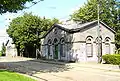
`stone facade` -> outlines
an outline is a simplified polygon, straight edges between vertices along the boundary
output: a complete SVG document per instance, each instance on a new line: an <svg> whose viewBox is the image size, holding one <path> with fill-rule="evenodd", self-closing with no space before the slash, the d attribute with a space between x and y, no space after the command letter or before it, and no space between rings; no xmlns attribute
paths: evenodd
<svg viewBox="0 0 120 81"><path fill-rule="evenodd" d="M93 21L88 23L82 24L75 23L66 25L54 25L45 35L43 40L42 38L42 48L41 46L42 54L43 56L48 59L54 59L68 61L77 61L84 62L88 61L97 62L98 60L98 41L97 43L98 35L97 30L98 26L97 25L97 21ZM101 42L99 46L100 46L101 54L101 56L105 54L114 54L115 48L115 46L114 41L115 43L114 34L115 33L112 29L102 22L100 22L100 38Z"/></svg>

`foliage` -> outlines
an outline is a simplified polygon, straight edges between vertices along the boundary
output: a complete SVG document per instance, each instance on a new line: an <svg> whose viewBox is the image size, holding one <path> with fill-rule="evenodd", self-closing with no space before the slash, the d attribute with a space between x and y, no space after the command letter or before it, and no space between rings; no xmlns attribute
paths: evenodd
<svg viewBox="0 0 120 81"><path fill-rule="evenodd" d="M116 54L120 54L120 48L116 49L116 53L115 51Z"/></svg>
<svg viewBox="0 0 120 81"><path fill-rule="evenodd" d="M25 5L26 2L32 2L34 0L0 0L0 14L8 12L17 12L18 10L22 10L22 9L26 8Z"/></svg>
<svg viewBox="0 0 120 81"><path fill-rule="evenodd" d="M75 21L80 21L82 23L88 22L90 21L97 20L98 15L98 11L97 7L98 5L98 1L99 1L100 9L100 14L99 12L100 18L100 20L104 22L109 26L113 28L116 32L116 39L117 47L120 48L120 40L119 42L120 38L120 2L119 0L88 0L87 4L83 4L85 5L83 6L78 10L74 12L71 16L71 19Z"/></svg>
<svg viewBox="0 0 120 81"><path fill-rule="evenodd" d="M5 56L6 48L3 42L2 44L2 48L0 52L0 56Z"/></svg>
<svg viewBox="0 0 120 81"><path fill-rule="evenodd" d="M21 51L22 50L25 49L25 46L38 47L39 47L40 43L40 39L47 30L55 23L59 22L58 20L54 18L55 19L51 19L41 18L37 16L32 15L32 13L25 13L22 17L18 17L12 20L12 22L10 24L9 28L7 30L8 35L12 38L14 43L15 43L16 47L20 46Z"/></svg>
<svg viewBox="0 0 120 81"><path fill-rule="evenodd" d="M2 52L0 50L0 56L2 56Z"/></svg>
<svg viewBox="0 0 120 81"><path fill-rule="evenodd" d="M24 76L16 73L14 72L4 70L0 70L0 81L37 81L30 78Z"/></svg>
<svg viewBox="0 0 120 81"><path fill-rule="evenodd" d="M1 52L3 56L5 56L6 48L3 42L2 44L2 48Z"/></svg>
<svg viewBox="0 0 120 81"><path fill-rule="evenodd" d="M84 23L85 22L94 21L92 20L97 20L98 14L98 8L97 10L98 1L99 1L100 7L100 20L104 22L110 26L110 27L114 27L117 25L115 25L117 22L118 15L120 11L120 9L118 9L120 6L120 2L119 2L116 0L108 0L110 1L107 0L88 0L88 3L86 4L77 11L73 13L75 14L71 15L71 18L76 21L80 21Z"/></svg>
<svg viewBox="0 0 120 81"><path fill-rule="evenodd" d="M111 55L109 54L105 54L107 55L103 55L102 57L104 61L108 64L120 65L120 54L115 54Z"/></svg>

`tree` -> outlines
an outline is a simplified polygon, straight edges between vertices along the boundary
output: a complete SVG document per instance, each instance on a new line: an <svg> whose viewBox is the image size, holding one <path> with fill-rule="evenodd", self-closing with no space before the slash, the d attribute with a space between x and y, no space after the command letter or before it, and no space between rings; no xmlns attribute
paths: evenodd
<svg viewBox="0 0 120 81"><path fill-rule="evenodd" d="M0 14L2 14L8 12L17 12L19 10L24 10L22 9L27 8L25 5L27 2L33 2L31 3L35 4L37 3L32 1L34 0L0 0ZM42 1L44 0L40 0Z"/></svg>
<svg viewBox="0 0 120 81"><path fill-rule="evenodd" d="M10 24L9 28L7 30L8 35L12 38L14 43L15 43L16 47L17 47L22 51L26 49L27 48L33 48L37 47L37 48L39 47L41 43L40 42L40 37L44 36L42 35L54 24L55 20L57 22L55 23L60 22L56 19L51 19L41 18L37 16L32 15L32 13L25 13L22 17L18 17L12 20L12 22Z"/></svg>
<svg viewBox="0 0 120 81"><path fill-rule="evenodd" d="M1 52L1 55L0 56L5 56L6 48L4 43L2 43L2 48L0 52Z"/></svg>
<svg viewBox="0 0 120 81"><path fill-rule="evenodd" d="M100 6L100 11L99 16L100 14L100 20L104 22L109 26L113 28L116 32L116 39L115 37L116 41L117 47L120 47L120 37L119 39L120 35L120 21L119 23L120 19L120 1L118 0L88 0L87 4L83 4L85 5L83 6L78 10L71 15L71 19L75 21L80 21L82 23L88 22L90 21L97 20L98 15L97 10L98 12L97 8L98 2Z"/></svg>

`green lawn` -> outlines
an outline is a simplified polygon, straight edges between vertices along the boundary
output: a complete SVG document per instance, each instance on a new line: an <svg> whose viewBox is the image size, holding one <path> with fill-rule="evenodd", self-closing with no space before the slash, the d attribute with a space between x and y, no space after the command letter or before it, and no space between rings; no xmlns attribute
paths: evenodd
<svg viewBox="0 0 120 81"><path fill-rule="evenodd" d="M30 78L24 76L16 73L14 72L4 70L0 70L0 81L37 81Z"/></svg>

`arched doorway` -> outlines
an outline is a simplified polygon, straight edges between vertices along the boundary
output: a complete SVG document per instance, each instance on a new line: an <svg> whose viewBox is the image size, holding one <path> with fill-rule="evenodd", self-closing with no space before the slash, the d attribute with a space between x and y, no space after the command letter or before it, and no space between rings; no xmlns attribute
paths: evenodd
<svg viewBox="0 0 120 81"><path fill-rule="evenodd" d="M54 59L58 59L58 41L56 37L54 40Z"/></svg>

